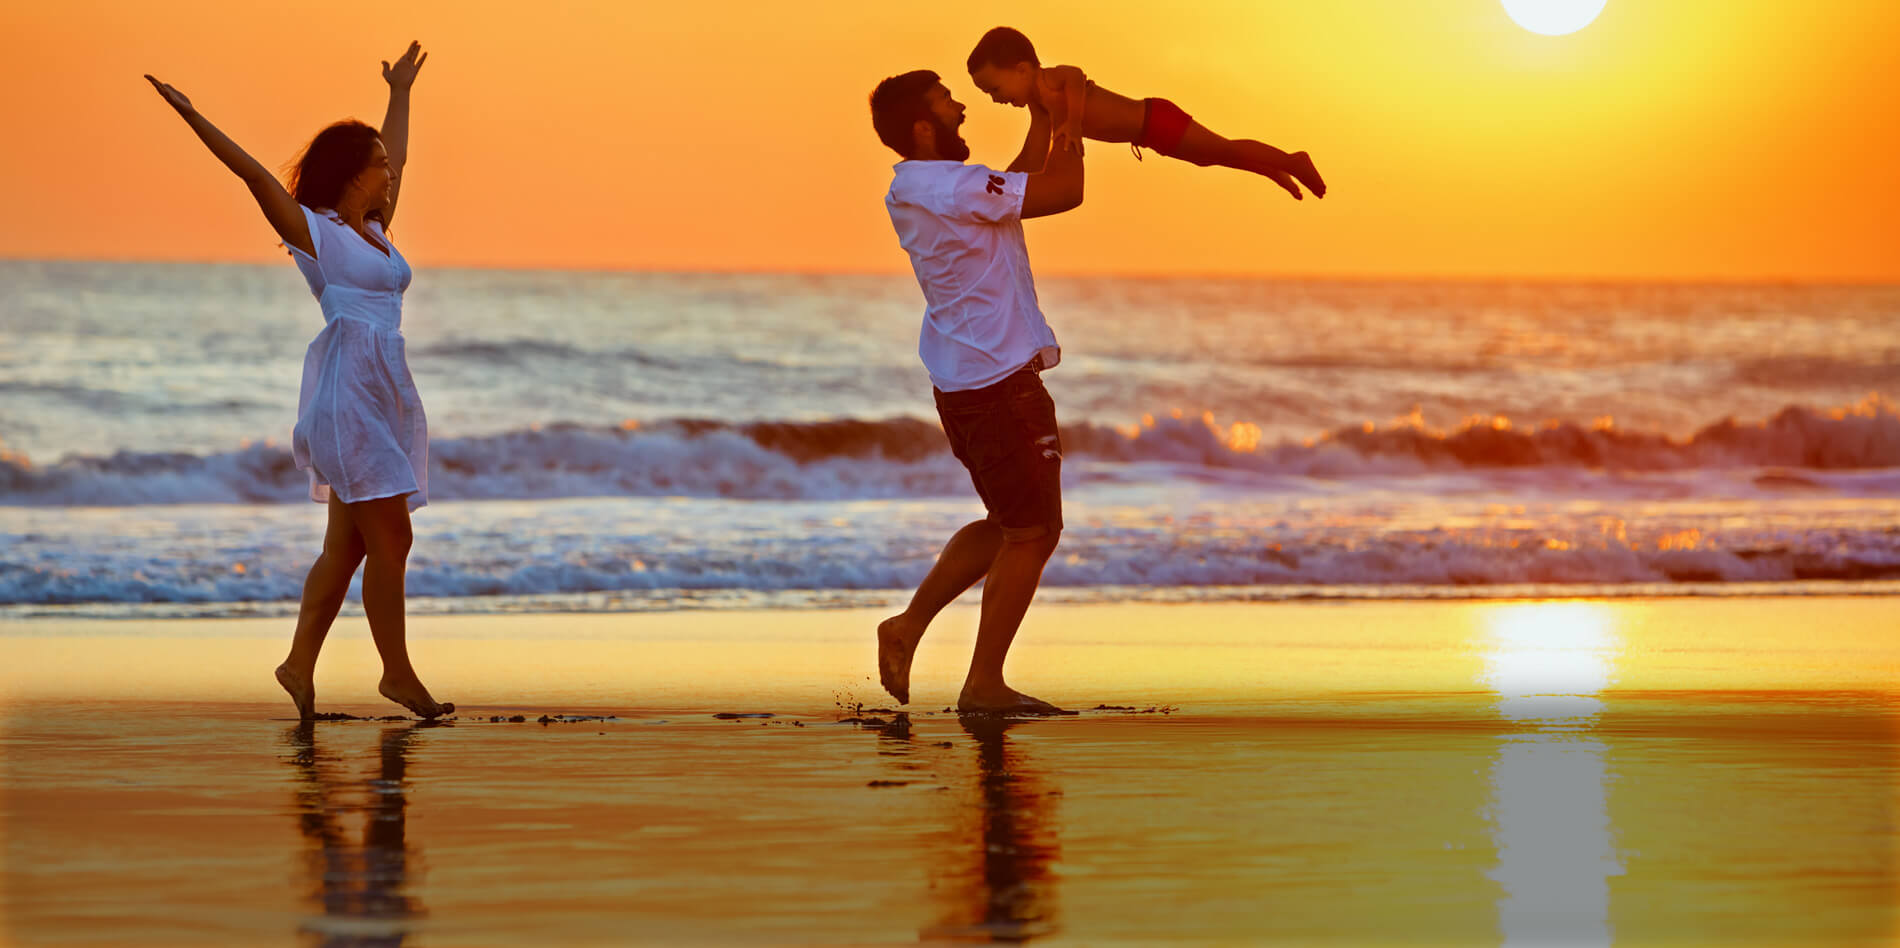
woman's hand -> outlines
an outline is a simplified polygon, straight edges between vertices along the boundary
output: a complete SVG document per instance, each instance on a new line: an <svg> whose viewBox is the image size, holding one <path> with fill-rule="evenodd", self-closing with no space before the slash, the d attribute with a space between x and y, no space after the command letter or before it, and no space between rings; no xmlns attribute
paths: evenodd
<svg viewBox="0 0 1900 948"><path fill-rule="evenodd" d="M393 65L387 61L382 62L382 71L383 77L393 89L406 89L411 87L428 55L420 50L419 41L412 41L406 51Z"/></svg>
<svg viewBox="0 0 1900 948"><path fill-rule="evenodd" d="M187 115L194 111L192 104L186 96L171 86L158 80L149 73L143 76L150 82L169 105L182 115Z"/></svg>

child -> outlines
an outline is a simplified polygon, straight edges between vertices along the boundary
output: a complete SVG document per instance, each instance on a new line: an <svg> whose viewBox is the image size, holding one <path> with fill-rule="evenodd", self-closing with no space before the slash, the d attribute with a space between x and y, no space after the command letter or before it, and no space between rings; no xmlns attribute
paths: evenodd
<svg viewBox="0 0 1900 948"><path fill-rule="evenodd" d="M1139 158L1141 146L1200 166L1219 165L1267 176L1297 199L1302 198L1300 183L1322 198L1327 188L1306 152L1288 153L1255 140L1229 140L1210 131L1169 100L1157 98L1133 100L1096 85L1074 66L1041 67L1032 45L1025 35L1009 27L997 27L984 35L968 58L967 67L978 89L998 102L1024 108L1034 99L1051 114L1054 147L1078 147L1080 138L1132 143Z"/></svg>

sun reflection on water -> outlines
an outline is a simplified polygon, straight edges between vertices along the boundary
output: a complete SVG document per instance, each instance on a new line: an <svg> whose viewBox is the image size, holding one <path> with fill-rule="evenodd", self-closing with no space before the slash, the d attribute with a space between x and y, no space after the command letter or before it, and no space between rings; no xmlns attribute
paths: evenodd
<svg viewBox="0 0 1900 948"><path fill-rule="evenodd" d="M1621 646L1612 607L1590 603L1553 602L1503 605L1483 612L1483 683L1496 693L1498 713L1523 729L1502 737L1492 766L1492 820L1498 863L1489 875L1504 889L1497 907L1504 944L1610 944L1608 877L1622 874L1608 815L1604 745L1592 735L1603 706L1600 693L1614 681L1615 660Z"/></svg>

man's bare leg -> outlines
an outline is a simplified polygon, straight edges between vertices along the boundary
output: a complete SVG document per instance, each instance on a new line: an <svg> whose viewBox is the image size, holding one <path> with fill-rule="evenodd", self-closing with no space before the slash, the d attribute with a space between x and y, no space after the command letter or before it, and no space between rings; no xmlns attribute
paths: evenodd
<svg viewBox="0 0 1900 948"><path fill-rule="evenodd" d="M348 505L366 550L363 587L364 607L384 669L378 690L383 696L422 717L429 718L453 712L454 704L436 702L416 675L406 649L405 596L406 558L413 540L405 497L397 496Z"/></svg>
<svg viewBox="0 0 1900 948"><path fill-rule="evenodd" d="M289 655L275 670L275 678L292 698L301 719L314 718L314 667L323 644L346 595L350 580L364 556L363 543L346 508L333 495L328 506L328 519L323 549L309 571L302 589L300 611Z"/></svg>
<svg viewBox="0 0 1900 948"><path fill-rule="evenodd" d="M877 632L879 650L878 663L881 684L901 705L909 702L909 669L916 647L933 619L944 608L988 573L1004 544L1001 528L986 520L966 524L947 543L929 573L918 588L905 611L880 623Z"/></svg>
<svg viewBox="0 0 1900 948"><path fill-rule="evenodd" d="M989 570L985 586L978 635L970 669L957 704L959 712L1031 714L1059 714L1056 706L1013 690L1004 681L1003 666L1014 637L1038 587L1043 568L1059 542L1060 533L1048 533L1032 539L1004 543Z"/></svg>

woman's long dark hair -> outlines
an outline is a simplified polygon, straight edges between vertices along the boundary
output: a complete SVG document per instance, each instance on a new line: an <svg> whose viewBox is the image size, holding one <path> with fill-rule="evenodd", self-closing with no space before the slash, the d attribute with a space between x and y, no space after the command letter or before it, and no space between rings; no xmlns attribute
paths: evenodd
<svg viewBox="0 0 1900 948"><path fill-rule="evenodd" d="M350 119L337 122L321 130L294 160L289 175L287 189L298 203L311 208L334 208L351 181L368 166L373 144L381 138L376 128L360 121ZM382 212L379 208L367 216L381 220Z"/></svg>

